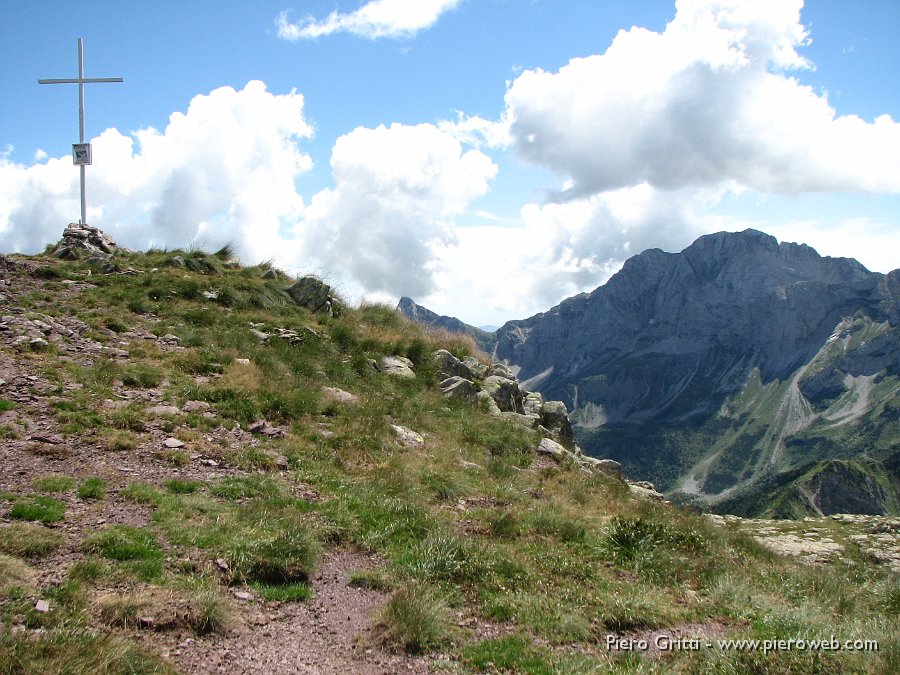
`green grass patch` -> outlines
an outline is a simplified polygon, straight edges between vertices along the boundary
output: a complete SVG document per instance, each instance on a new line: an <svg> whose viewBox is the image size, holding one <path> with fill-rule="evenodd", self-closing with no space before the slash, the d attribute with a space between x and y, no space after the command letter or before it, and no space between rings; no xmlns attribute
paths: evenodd
<svg viewBox="0 0 900 675"><path fill-rule="evenodd" d="M210 493L214 496L229 500L238 500L252 498L276 497L284 493L284 487L274 480L266 476L255 475L246 477L231 477L225 478L210 487Z"/></svg>
<svg viewBox="0 0 900 675"><path fill-rule="evenodd" d="M393 590L395 586L394 579L383 570L354 570L348 576L348 586L352 587L385 592Z"/></svg>
<svg viewBox="0 0 900 675"><path fill-rule="evenodd" d="M533 675L554 675L560 672L551 661L549 649L537 647L525 638L518 635L510 635L502 638L486 640L465 647L461 652L462 660L471 667L480 672L506 672Z"/></svg>
<svg viewBox="0 0 900 675"><path fill-rule="evenodd" d="M128 485L120 493L123 498L136 503L159 505L164 495L164 493L157 488L149 484L137 482Z"/></svg>
<svg viewBox="0 0 900 675"><path fill-rule="evenodd" d="M377 619L373 629L374 639L384 647L413 654L420 654L440 647L448 643L452 636L448 607L445 599L433 587L411 584L395 592Z"/></svg>
<svg viewBox="0 0 900 675"><path fill-rule="evenodd" d="M0 398L0 413L8 411L14 409L16 405L15 403L9 400Z"/></svg>
<svg viewBox="0 0 900 675"><path fill-rule="evenodd" d="M160 368L144 363L130 364L123 368L121 376L123 384L127 386L142 388L153 388L157 387L162 383L165 376L164 372Z"/></svg>
<svg viewBox="0 0 900 675"><path fill-rule="evenodd" d="M39 521L45 523L51 523L63 521L65 511L65 504L57 499L40 495L35 495L27 497L19 498L13 505L9 513L9 518L28 521Z"/></svg>
<svg viewBox="0 0 900 675"><path fill-rule="evenodd" d="M232 543L226 557L229 564L229 573L232 583L252 584L256 582L268 585L288 585L300 582L306 582L310 579L321 554L321 545L312 529L296 522L271 538L254 540L242 535Z"/></svg>
<svg viewBox="0 0 900 675"><path fill-rule="evenodd" d="M84 545L86 551L98 553L107 558L118 561L149 561L158 560L163 557L163 552L156 540L156 536L148 528L122 525L113 525L90 537Z"/></svg>
<svg viewBox="0 0 900 675"><path fill-rule="evenodd" d="M262 598L269 601L282 602L301 602L310 599L313 595L313 591L310 585L305 582L295 582L287 584L274 585L255 582L252 586Z"/></svg>
<svg viewBox="0 0 900 675"><path fill-rule="evenodd" d="M204 481L194 480L171 479L164 482L164 486L167 491L174 494L191 494L195 492L204 485Z"/></svg>
<svg viewBox="0 0 900 675"><path fill-rule="evenodd" d="M105 498L107 490L107 485L106 481L98 477L91 477L86 479L79 487L77 491L77 496L82 499L90 499L99 500Z"/></svg>
<svg viewBox="0 0 900 675"><path fill-rule="evenodd" d="M14 523L0 527L0 551L12 555L25 558L45 555L53 551L63 542L64 538L61 533L42 526L29 523Z"/></svg>
<svg viewBox="0 0 900 675"><path fill-rule="evenodd" d="M75 483L75 479L68 476L56 475L54 476L46 476L37 478L32 481L32 487L39 492L52 493L62 493L70 491L73 487Z"/></svg>
<svg viewBox="0 0 900 675"><path fill-rule="evenodd" d="M100 633L90 630L51 630L35 635L24 633L0 632L0 664L10 664L10 673L138 673L174 675L176 671L160 657L121 637Z"/></svg>

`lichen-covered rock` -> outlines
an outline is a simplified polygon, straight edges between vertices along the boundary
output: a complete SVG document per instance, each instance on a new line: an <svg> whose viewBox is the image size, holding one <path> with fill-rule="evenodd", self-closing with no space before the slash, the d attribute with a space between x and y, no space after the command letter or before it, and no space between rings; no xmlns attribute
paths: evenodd
<svg viewBox="0 0 900 675"><path fill-rule="evenodd" d="M330 286L314 276L306 275L298 280L292 285L286 289L291 298L300 306L314 312L320 312L332 316L336 313L337 301Z"/></svg>
<svg viewBox="0 0 900 675"><path fill-rule="evenodd" d="M472 380L473 376L470 368L447 350L441 349L433 352L433 359L439 376L443 378L448 378L456 376L468 380Z"/></svg>
<svg viewBox="0 0 900 675"><path fill-rule="evenodd" d="M379 361L377 365L379 371L395 377L407 379L413 379L416 377L415 373L412 369L413 363L408 358L397 356L384 356Z"/></svg>
<svg viewBox="0 0 900 675"><path fill-rule="evenodd" d="M391 424L391 426L399 442L406 447L413 449L424 447L425 443L424 439L420 434L409 428L404 426Z"/></svg>
<svg viewBox="0 0 900 675"><path fill-rule="evenodd" d="M470 370L473 377L482 380L487 376L488 366L482 363L472 356L468 356L462 361Z"/></svg>
<svg viewBox="0 0 900 675"><path fill-rule="evenodd" d="M475 401L477 398L478 390L475 384L471 381L462 377L456 376L445 378L440 384L442 395L446 398Z"/></svg>
<svg viewBox="0 0 900 675"><path fill-rule="evenodd" d="M522 401L523 403L523 395L516 380L497 375L489 375L484 381L483 386L483 390L489 394L502 412L523 412Z"/></svg>
<svg viewBox="0 0 900 675"><path fill-rule="evenodd" d="M498 416L502 419L513 421L527 428L533 429L537 428L540 419L536 416L526 415L516 412L501 412Z"/></svg>

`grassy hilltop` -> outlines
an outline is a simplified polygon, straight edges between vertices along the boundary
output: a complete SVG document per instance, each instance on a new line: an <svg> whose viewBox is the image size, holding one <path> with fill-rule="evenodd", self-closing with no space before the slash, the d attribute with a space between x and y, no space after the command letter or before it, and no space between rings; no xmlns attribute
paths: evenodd
<svg viewBox="0 0 900 675"><path fill-rule="evenodd" d="M623 482L536 454L540 435L464 402L442 399L432 353L442 347L461 357L478 351L471 340L415 325L385 306L335 307L336 317L300 309L285 290L294 280L266 264L241 268L226 249L215 254L182 251L117 254L108 265L38 256L0 259L0 673L239 672L525 672L891 673L900 671L900 575L867 545L869 536L896 536L898 522L821 519L755 528L750 521L719 521L634 495ZM719 639L830 640L876 640L878 651L719 649ZM775 535L827 539L840 553L811 560L773 552L757 539ZM394 378L371 365L386 354L411 359L416 378ZM683 648L656 649L658 634Z"/></svg>

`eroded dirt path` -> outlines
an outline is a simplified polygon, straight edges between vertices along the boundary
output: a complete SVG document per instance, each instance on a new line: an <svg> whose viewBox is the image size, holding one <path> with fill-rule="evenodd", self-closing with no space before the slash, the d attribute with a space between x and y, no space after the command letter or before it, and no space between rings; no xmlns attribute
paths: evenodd
<svg viewBox="0 0 900 675"><path fill-rule="evenodd" d="M199 637L191 633L162 634L150 636L161 652L179 671L187 673L347 673L376 674L433 672L430 659L387 653L367 643L366 638L370 626L389 597L386 593L349 586L348 576L353 570L369 569L377 565L377 561L366 555L348 550L333 550L326 553L312 582L315 596L306 602L271 604L254 595L248 600L239 601L242 608L235 626L227 634Z"/></svg>

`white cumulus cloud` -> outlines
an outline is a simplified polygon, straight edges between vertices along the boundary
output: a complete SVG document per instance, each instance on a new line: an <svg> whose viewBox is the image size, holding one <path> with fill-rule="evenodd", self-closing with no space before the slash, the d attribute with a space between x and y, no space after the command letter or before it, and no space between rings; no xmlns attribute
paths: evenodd
<svg viewBox="0 0 900 675"><path fill-rule="evenodd" d="M331 164L335 188L322 190L313 197L304 217L304 247L310 257L319 261L322 268L345 278L352 278L368 293L381 292L422 297L435 289L434 275L441 250L455 242L455 217L464 211L472 201L487 192L498 167L479 150L465 150L452 135L430 124L411 126L394 124L389 127L358 128L338 139L333 150Z"/></svg>
<svg viewBox="0 0 900 675"><path fill-rule="evenodd" d="M507 115L515 147L522 156L571 179L571 195L584 195L645 183L664 189L716 186L730 181L765 192L790 193L839 190L871 192L900 192L900 125L885 115L869 123L855 116L838 116L823 95L800 83L791 73L810 66L797 51L809 39L800 19L801 0L678 0L675 17L660 34L641 28L620 31L605 53L572 60L555 73L538 70L525 71L511 84L506 95Z"/></svg>
<svg viewBox="0 0 900 675"><path fill-rule="evenodd" d="M276 20L279 37L292 41L315 38L343 32L370 39L387 38L407 38L433 26L444 13L458 6L462 0L371 0L355 11L348 13L334 11L323 20L307 17L299 21L291 22L288 12L281 12Z"/></svg>
<svg viewBox="0 0 900 675"><path fill-rule="evenodd" d="M151 246L183 247L195 242L210 248L232 242L241 254L252 259L266 258L283 249L282 235L299 221L305 207L293 181L312 166L309 156L299 150L297 142L313 134L303 115L303 97L297 93L277 95L268 92L263 82L251 81L240 92L226 86L193 98L186 112L173 113L165 130L146 128L127 136L112 128L92 140L94 165L87 169L88 222L105 230L123 245L144 249ZM47 159L45 163L23 166L0 156L0 230L5 250L32 252L57 239L66 223L77 219L79 211L78 174L69 157Z"/></svg>

